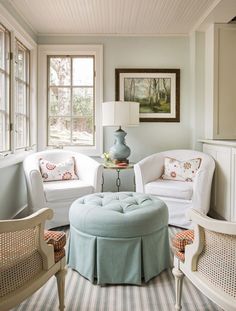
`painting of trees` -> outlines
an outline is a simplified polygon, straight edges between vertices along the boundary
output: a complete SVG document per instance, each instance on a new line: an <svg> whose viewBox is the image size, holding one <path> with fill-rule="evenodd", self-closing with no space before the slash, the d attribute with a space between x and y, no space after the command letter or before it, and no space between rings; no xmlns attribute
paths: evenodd
<svg viewBox="0 0 236 311"><path fill-rule="evenodd" d="M171 101L171 78L124 78L124 100L131 101L136 101L140 103L140 113L170 113L171 107L170 103Z"/></svg>
<svg viewBox="0 0 236 311"><path fill-rule="evenodd" d="M175 68L171 69L166 69L162 68L160 69L148 68L115 68L115 97L117 101L134 101L140 103L140 122L180 122L180 69Z"/></svg>

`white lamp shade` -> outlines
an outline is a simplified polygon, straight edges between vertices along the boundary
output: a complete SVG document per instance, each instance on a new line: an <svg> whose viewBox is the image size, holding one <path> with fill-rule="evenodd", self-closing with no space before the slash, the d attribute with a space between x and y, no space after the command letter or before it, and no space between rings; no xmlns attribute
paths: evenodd
<svg viewBox="0 0 236 311"><path fill-rule="evenodd" d="M139 104L140 103L136 102L118 101L115 101L111 102L105 102L102 104L102 108L103 126L135 126L139 124Z"/></svg>

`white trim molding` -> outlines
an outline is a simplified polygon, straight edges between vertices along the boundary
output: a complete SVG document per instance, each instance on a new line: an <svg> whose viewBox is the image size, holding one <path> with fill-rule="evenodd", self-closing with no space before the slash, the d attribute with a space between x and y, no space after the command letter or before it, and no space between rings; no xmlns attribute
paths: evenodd
<svg viewBox="0 0 236 311"><path fill-rule="evenodd" d="M24 29L19 23L8 11L0 2L0 20L3 25L10 31L14 31L16 36L29 50L35 49L37 47L37 43L35 41Z"/></svg>
<svg viewBox="0 0 236 311"><path fill-rule="evenodd" d="M95 58L95 71L96 73L95 80L95 146L64 146L64 149L68 149L80 152L90 156L96 156L101 155L103 143L101 115L101 104L103 100L103 45L38 45L38 125L38 147L39 151L43 150L47 148L47 130L46 132L47 124L47 55L93 55Z"/></svg>

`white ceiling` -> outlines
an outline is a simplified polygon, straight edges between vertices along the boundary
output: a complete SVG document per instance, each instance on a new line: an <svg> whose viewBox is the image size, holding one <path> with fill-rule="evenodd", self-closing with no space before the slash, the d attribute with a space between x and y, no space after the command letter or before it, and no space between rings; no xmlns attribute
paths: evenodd
<svg viewBox="0 0 236 311"><path fill-rule="evenodd" d="M227 3L236 4L236 0L4 0L16 10L36 35L57 34L62 34L115 35L185 35L196 29L204 23L209 16L214 16L217 6L221 15L226 12L218 7ZM230 8L226 18L231 14L234 16Z"/></svg>

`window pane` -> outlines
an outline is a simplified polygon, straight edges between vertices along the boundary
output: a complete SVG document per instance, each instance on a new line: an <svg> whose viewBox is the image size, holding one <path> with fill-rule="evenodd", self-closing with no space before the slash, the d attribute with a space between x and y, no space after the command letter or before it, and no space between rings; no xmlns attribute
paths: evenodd
<svg viewBox="0 0 236 311"><path fill-rule="evenodd" d="M94 145L94 58L90 56L86 57L76 56L50 56L48 64L49 81L48 88L48 145L72 145L76 144L83 145Z"/></svg>
<svg viewBox="0 0 236 311"><path fill-rule="evenodd" d="M73 85L76 86L93 86L93 78L94 74L93 73L94 71L93 66L94 68L93 61L94 61L93 57L79 57L77 58L73 57Z"/></svg>
<svg viewBox="0 0 236 311"><path fill-rule="evenodd" d="M70 85L71 80L70 75L71 77L71 62L70 58L64 57L57 57L59 58L54 57L50 57L50 85L56 85L61 86L66 85Z"/></svg>
<svg viewBox="0 0 236 311"><path fill-rule="evenodd" d="M77 116L92 116L93 114L93 88L73 88L73 114Z"/></svg>
<svg viewBox="0 0 236 311"><path fill-rule="evenodd" d="M5 34L5 69L8 74L10 73L10 35L9 31L6 31Z"/></svg>
<svg viewBox="0 0 236 311"><path fill-rule="evenodd" d="M24 81L26 81L26 69L27 71L26 64L26 52L24 48L17 42L16 57L16 77Z"/></svg>
<svg viewBox="0 0 236 311"><path fill-rule="evenodd" d="M16 81L16 105L15 110L16 108L16 113L20 113L25 114L27 113L26 108L27 110L26 99L26 85L20 82Z"/></svg>
<svg viewBox="0 0 236 311"><path fill-rule="evenodd" d="M94 140L93 133L93 118L92 116L90 117L86 117L74 118L73 121L73 130L72 139L74 144L87 145L94 145L94 143L93 138Z"/></svg>
<svg viewBox="0 0 236 311"><path fill-rule="evenodd" d="M48 143L49 145L68 144L71 142L71 123L70 118L56 117L49 117L49 124L48 133L49 139Z"/></svg>
<svg viewBox="0 0 236 311"><path fill-rule="evenodd" d="M5 82L5 74L4 74L0 72L0 110L5 110L6 102L5 98L6 94L5 89L6 91Z"/></svg>
<svg viewBox="0 0 236 311"><path fill-rule="evenodd" d="M0 111L0 152L4 150L5 150L5 130L4 113L3 115Z"/></svg>
<svg viewBox="0 0 236 311"><path fill-rule="evenodd" d="M71 91L70 88L52 87L50 88L49 99L49 116L59 115L61 116L66 115L70 115L71 111L71 103L70 105L71 99L71 94L70 96Z"/></svg>
<svg viewBox="0 0 236 311"><path fill-rule="evenodd" d="M16 148L22 148L27 146L27 122L26 117L21 115L17 115L16 118L15 130L16 134Z"/></svg>
<svg viewBox="0 0 236 311"><path fill-rule="evenodd" d="M9 76L0 72L0 110L2 110L9 114L9 80Z"/></svg>
<svg viewBox="0 0 236 311"><path fill-rule="evenodd" d="M3 69L4 69L5 65L4 56L5 51L3 50L5 50L4 47L4 31L0 29L0 68Z"/></svg>
<svg viewBox="0 0 236 311"><path fill-rule="evenodd" d="M9 150L9 116L4 113L1 113L0 111L0 152Z"/></svg>

